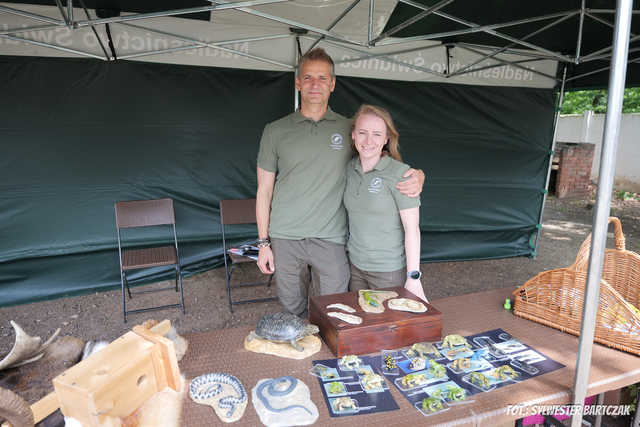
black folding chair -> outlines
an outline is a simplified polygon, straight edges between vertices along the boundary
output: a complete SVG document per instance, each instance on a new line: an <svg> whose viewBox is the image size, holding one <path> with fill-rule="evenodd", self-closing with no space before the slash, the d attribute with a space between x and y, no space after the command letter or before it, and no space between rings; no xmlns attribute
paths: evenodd
<svg viewBox="0 0 640 427"><path fill-rule="evenodd" d="M273 297L238 300L233 300L232 295L232 288L239 288L265 285L270 288L273 275L269 275L268 281L256 282L237 283L231 286L231 279L233 271L239 264L249 262L255 262L255 253L253 258L250 256L231 252L231 249L227 247L225 232L225 226L243 224L256 224L256 218L255 211L256 203L256 199L229 199L220 201L220 220L221 224L224 254L226 285L229 303L230 312L233 312L233 305L271 301L277 299Z"/></svg>
<svg viewBox="0 0 640 427"><path fill-rule="evenodd" d="M175 224L175 218L172 199L167 198L163 199L115 202L115 212L118 241L124 321L126 323L128 314L143 312L168 308L180 307L183 313L185 313L181 273ZM151 226L171 226L173 233L173 245L131 248L123 249L121 241L121 229L130 229ZM127 278L127 272L133 270L171 265L175 265L175 286L131 292ZM126 306L127 299L125 293L125 287L129 298L136 294L148 293L173 289L180 294L180 303L138 309L127 311Z"/></svg>

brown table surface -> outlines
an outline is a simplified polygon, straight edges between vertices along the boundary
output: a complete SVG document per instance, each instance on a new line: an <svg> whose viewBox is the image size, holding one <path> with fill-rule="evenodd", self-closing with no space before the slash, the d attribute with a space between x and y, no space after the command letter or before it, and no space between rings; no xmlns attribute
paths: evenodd
<svg viewBox="0 0 640 427"><path fill-rule="evenodd" d="M566 367L519 383L505 386L489 392L474 395L475 402L453 407L445 412L425 418L390 384L390 388L400 410L335 418L330 417L317 378L308 373L312 360L329 359L335 357L323 343L321 351L304 360L294 360L250 352L244 349L243 342L251 327L244 327L187 335L190 347L180 364L181 371L188 380L205 373L224 372L234 375L241 380L251 400L251 390L259 379L291 375L305 382L310 389L312 399L318 408L320 415L315 425L405 425L448 425L465 426L470 425L493 426L520 417L506 413L508 404L538 405L570 403L577 355L578 338L551 328L517 317L502 308L503 300L510 296L513 289L508 288L439 299L431 302L443 313L443 335L457 333L465 336L500 328ZM588 395L592 395L626 386L640 381L640 357L595 344L592 357ZM200 426L221 424L210 407L196 404L186 397L183 409L183 426ZM234 425L260 426L258 415L249 401L244 417Z"/></svg>

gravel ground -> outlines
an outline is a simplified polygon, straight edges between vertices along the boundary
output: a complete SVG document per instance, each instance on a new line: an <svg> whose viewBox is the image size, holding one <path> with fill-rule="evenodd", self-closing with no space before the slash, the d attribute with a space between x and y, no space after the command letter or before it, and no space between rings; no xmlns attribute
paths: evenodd
<svg viewBox="0 0 640 427"><path fill-rule="evenodd" d="M280 309L280 303L274 302L235 306L233 314L229 312L224 283L224 268L219 268L184 279L186 315L175 309L130 315L127 325L122 322L120 291L104 292L16 306L0 308L0 355L7 353L13 344L14 334L8 320L14 320L24 328L27 333L45 338L59 327L62 335L69 335L85 340L112 340L126 332L132 326L150 318L163 319L168 317L181 333L212 330L256 323L260 316ZM593 213L593 197L582 199L560 199L549 197L546 204L538 256L534 259L524 257L479 261L429 263L422 266L426 296L432 299L503 287L517 287L541 271L566 266L573 262L579 246L591 229ZM640 253L640 200L621 201L613 199L611 213L621 219L628 249ZM176 302L176 293L169 291L134 297L131 307ZM254 264L241 265L234 275L234 280L261 280ZM233 291L236 298L245 298L253 294L274 295L274 288L259 287Z"/></svg>

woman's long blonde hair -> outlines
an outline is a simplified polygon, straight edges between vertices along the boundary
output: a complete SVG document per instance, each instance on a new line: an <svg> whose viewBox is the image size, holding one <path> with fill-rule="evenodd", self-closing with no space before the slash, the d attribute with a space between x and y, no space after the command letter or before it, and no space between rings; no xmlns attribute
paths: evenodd
<svg viewBox="0 0 640 427"><path fill-rule="evenodd" d="M373 115L383 120L386 125L386 131L388 139L382 150L382 155L388 155L394 159L399 161L403 161L399 152L399 134L388 111L381 107L367 104L363 104L354 115L351 128L352 132L355 128L356 123L359 118L364 115ZM354 142L352 137L351 142L352 150L357 153Z"/></svg>

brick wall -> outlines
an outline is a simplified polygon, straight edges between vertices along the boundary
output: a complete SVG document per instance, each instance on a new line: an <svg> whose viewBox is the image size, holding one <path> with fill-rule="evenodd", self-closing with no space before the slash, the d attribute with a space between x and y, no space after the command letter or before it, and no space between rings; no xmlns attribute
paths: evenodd
<svg viewBox="0 0 640 427"><path fill-rule="evenodd" d="M590 176L595 149L595 145L588 143L558 143L556 147L556 154L559 160L556 182L555 192L558 198L584 196L588 192L590 181Z"/></svg>

